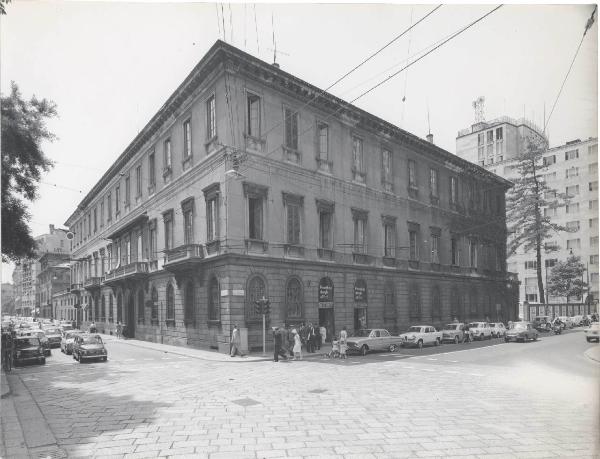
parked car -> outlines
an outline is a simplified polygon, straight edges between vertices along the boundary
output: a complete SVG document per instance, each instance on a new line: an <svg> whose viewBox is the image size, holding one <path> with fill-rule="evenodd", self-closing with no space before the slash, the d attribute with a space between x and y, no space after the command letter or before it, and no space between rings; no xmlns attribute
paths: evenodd
<svg viewBox="0 0 600 459"><path fill-rule="evenodd" d="M525 342L532 338L535 342L538 338L538 332L533 326L530 322L522 321L512 323L506 333L504 338L506 342L513 341L521 341Z"/></svg>
<svg viewBox="0 0 600 459"><path fill-rule="evenodd" d="M552 321L550 317L551 316L536 316L533 321L533 327L537 330L541 332L550 332L552 329Z"/></svg>
<svg viewBox="0 0 600 459"><path fill-rule="evenodd" d="M468 341L472 341L472 335L470 331L471 330L467 330L464 323L450 323L445 325L442 331L442 342L453 342L457 344L460 342Z"/></svg>
<svg viewBox="0 0 600 459"><path fill-rule="evenodd" d="M500 322L496 322L494 323L489 323L490 327L492 336L493 337L497 338L504 337L506 333L506 328L504 324Z"/></svg>
<svg viewBox="0 0 600 459"><path fill-rule="evenodd" d="M61 323L60 326L63 336L64 334L64 333L74 329L74 328L71 323Z"/></svg>
<svg viewBox="0 0 600 459"><path fill-rule="evenodd" d="M71 355L73 350L73 344L76 336L83 332L79 330L72 330L65 333L61 341L60 346L62 352L68 355Z"/></svg>
<svg viewBox="0 0 600 459"><path fill-rule="evenodd" d="M81 363L82 361L92 359L97 359L105 361L107 360L107 351L100 336L81 333L75 336L73 344L73 358Z"/></svg>
<svg viewBox="0 0 600 459"><path fill-rule="evenodd" d="M585 329L586 339L587 342L595 341L600 343L600 323L598 322L594 322L589 326L590 327Z"/></svg>
<svg viewBox="0 0 600 459"><path fill-rule="evenodd" d="M559 316L558 318L560 319L563 325L563 329L569 328L573 328L574 325L570 317L566 316Z"/></svg>
<svg viewBox="0 0 600 459"><path fill-rule="evenodd" d="M14 343L14 367L18 366L21 364L32 362L42 364L46 363L43 346L39 338L33 335L31 336L16 336Z"/></svg>
<svg viewBox="0 0 600 459"><path fill-rule="evenodd" d="M572 321L574 327L581 326L581 324L583 320L583 316L581 315L576 315L571 317L571 321Z"/></svg>
<svg viewBox="0 0 600 459"><path fill-rule="evenodd" d="M51 326L47 326L43 328L45 334L49 341L51 347L59 347L62 339L62 333L61 329L53 325Z"/></svg>
<svg viewBox="0 0 600 459"><path fill-rule="evenodd" d="M425 345L433 345L437 346L442 344L443 332L435 330L435 327L427 325L418 325L414 326L411 326L407 332L400 335L402 342L401 346L414 346L421 348Z"/></svg>
<svg viewBox="0 0 600 459"><path fill-rule="evenodd" d="M364 357L369 351L376 350L387 350L394 352L401 344L401 340L398 336L393 336L385 329L360 329L352 336L347 339L347 348L348 352L360 352Z"/></svg>
<svg viewBox="0 0 600 459"><path fill-rule="evenodd" d="M469 325L469 329L475 339L483 340L484 339L492 339L492 330L488 322L470 322Z"/></svg>
<svg viewBox="0 0 600 459"><path fill-rule="evenodd" d="M45 357L51 356L51 346L50 342L48 338L42 330L39 330L33 333L32 332L32 336L36 336L39 338L43 348Z"/></svg>

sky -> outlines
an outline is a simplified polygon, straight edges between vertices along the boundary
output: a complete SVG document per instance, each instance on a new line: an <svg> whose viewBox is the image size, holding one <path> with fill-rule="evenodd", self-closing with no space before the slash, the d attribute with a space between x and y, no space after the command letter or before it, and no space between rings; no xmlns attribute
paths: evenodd
<svg viewBox="0 0 600 459"><path fill-rule="evenodd" d="M147 2L18 1L8 4L7 15L0 18L0 90L7 95L12 80L18 84L23 95L52 99L60 115L47 124L58 139L43 146L46 154L56 166L42 178L38 199L30 206L32 234L47 234L49 223L61 228L72 211L218 38L268 62L274 62L274 41L278 52L276 58L282 69L324 89L433 9L436 5L370 4L322 4ZM484 95L486 120L501 116L526 117L542 127L545 113L548 118L594 5L506 5L360 99L355 105L423 138L431 130L436 144L454 153L456 133L474 122L473 100ZM414 60L436 44L494 8L496 4L470 5L446 4L329 91L348 102ZM588 31L547 126L551 147L579 138L597 137L598 70L597 23ZM2 282L11 282L12 265L2 264Z"/></svg>

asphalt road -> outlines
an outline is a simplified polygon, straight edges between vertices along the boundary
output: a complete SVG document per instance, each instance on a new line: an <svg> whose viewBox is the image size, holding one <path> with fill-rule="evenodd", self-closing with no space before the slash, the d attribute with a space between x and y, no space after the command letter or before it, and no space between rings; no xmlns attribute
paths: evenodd
<svg viewBox="0 0 600 459"><path fill-rule="evenodd" d="M345 361L314 356L300 361L278 363L239 358L223 361L210 360L134 346L132 341L108 341L109 361L80 364L55 348L46 365L17 368L8 378L17 393L16 416L26 432L34 410L48 426L43 438L54 438L53 457L168 457L338 457L598 457L600 450L598 421L600 366L582 355L589 346L581 330L576 329L561 335L542 335L537 342L505 343L499 339L471 343L351 356ZM36 431L21 435L6 422L10 406L2 405L2 456L19 457L36 438Z"/></svg>

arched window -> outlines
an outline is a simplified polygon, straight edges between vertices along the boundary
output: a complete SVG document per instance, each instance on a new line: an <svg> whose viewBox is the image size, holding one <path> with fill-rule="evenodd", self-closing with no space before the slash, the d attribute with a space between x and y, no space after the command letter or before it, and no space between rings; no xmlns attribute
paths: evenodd
<svg viewBox="0 0 600 459"><path fill-rule="evenodd" d="M471 316L474 316L478 314L478 298L477 291L473 288L470 292L470 296L469 300L470 306L470 312Z"/></svg>
<svg viewBox="0 0 600 459"><path fill-rule="evenodd" d="M422 311L419 285L415 283L411 283L409 286L409 303L410 319L420 319Z"/></svg>
<svg viewBox="0 0 600 459"><path fill-rule="evenodd" d="M120 292L117 297L117 321L123 323L123 319L122 310L123 308L122 295Z"/></svg>
<svg viewBox="0 0 600 459"><path fill-rule="evenodd" d="M256 314L254 306L255 304L254 302L259 299L266 295L266 287L264 282L262 278L258 276L254 276L248 281L248 285L246 299L246 320L257 320L261 319L261 314Z"/></svg>
<svg viewBox="0 0 600 459"><path fill-rule="evenodd" d="M174 321L175 317L175 300L174 289L171 283L168 283L166 291L166 320L170 321Z"/></svg>
<svg viewBox="0 0 600 459"><path fill-rule="evenodd" d="M194 285L193 281L190 281L185 284L184 291L184 319L186 323L192 323L194 320L195 307L194 290Z"/></svg>
<svg viewBox="0 0 600 459"><path fill-rule="evenodd" d="M209 304L209 320L214 321L220 321L220 288L218 280L214 275L211 279L209 286L209 298L208 296Z"/></svg>
<svg viewBox="0 0 600 459"><path fill-rule="evenodd" d="M395 302L394 285L390 282L386 282L384 286L384 319L396 320L397 316L397 311Z"/></svg>
<svg viewBox="0 0 600 459"><path fill-rule="evenodd" d="M431 308L432 318L440 321L442 314L440 287L436 285L432 287L431 298Z"/></svg>
<svg viewBox="0 0 600 459"><path fill-rule="evenodd" d="M460 295L457 289L456 288L452 288L451 295L451 318L452 320L460 318L459 317L461 312ZM462 321L463 317L461 317Z"/></svg>
<svg viewBox="0 0 600 459"><path fill-rule="evenodd" d="M145 318L145 314L144 295L143 289L140 289L138 292L137 309L138 307L138 323L144 323Z"/></svg>
<svg viewBox="0 0 600 459"><path fill-rule="evenodd" d="M105 320L106 322L106 302L105 295L102 294L101 297L101 303L100 320L104 322Z"/></svg>
<svg viewBox="0 0 600 459"><path fill-rule="evenodd" d="M109 322L111 322L111 324L114 320L113 301L113 294L111 293L109 293Z"/></svg>
<svg viewBox="0 0 600 459"><path fill-rule="evenodd" d="M296 278L292 278L288 280L286 287L286 318L302 318L303 308L303 294L302 287L300 281Z"/></svg>
<svg viewBox="0 0 600 459"><path fill-rule="evenodd" d="M151 293L151 299L152 303L151 310L151 320L155 322L158 318L158 293L155 287L153 287Z"/></svg>

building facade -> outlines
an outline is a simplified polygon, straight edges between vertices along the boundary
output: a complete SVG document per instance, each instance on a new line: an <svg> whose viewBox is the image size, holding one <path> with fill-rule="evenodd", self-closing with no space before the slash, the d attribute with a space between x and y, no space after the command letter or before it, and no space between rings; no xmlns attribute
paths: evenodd
<svg viewBox="0 0 600 459"><path fill-rule="evenodd" d="M38 260L40 267L40 271L37 277L37 293L40 312L40 317L52 319L56 318L52 300L54 293L62 291L70 287L70 255L67 253L44 253Z"/></svg>
<svg viewBox="0 0 600 459"><path fill-rule="evenodd" d="M15 303L14 298L15 294L14 289L14 285L11 283L1 283L1 309L2 315L15 315Z"/></svg>
<svg viewBox="0 0 600 459"><path fill-rule="evenodd" d="M177 344L226 349L234 323L241 327L251 349L261 344L262 317L255 312L254 301L265 296L271 301L270 325L311 323L327 326L329 336L341 330L380 326L397 332L415 322L441 324L455 317L508 320L516 318L516 279L506 271L505 192L510 183L434 145L353 106L277 68L218 41L82 201L66 223L74 234L71 293L90 298L92 317L101 329L112 330L117 322L125 323L128 334L136 338Z"/></svg>
<svg viewBox="0 0 600 459"><path fill-rule="evenodd" d="M549 187L570 197L569 205L554 209L544 208L544 215L556 223L568 228L569 232L558 232L553 239L545 243L551 251L542 251L544 284L547 288L546 279L553 266L559 261L564 261L571 255L579 256L585 267L584 282L589 284L585 297L571 300L577 303L586 303L588 294L592 303L599 299L598 264L598 138L579 139L548 149L543 156L543 163L546 167L544 178ZM516 159L525 150L527 136L546 141L542 131L532 123L525 120L506 122L507 118L501 118L490 122L473 125L471 129L459 131L457 138L457 155L481 165L492 172L509 180L517 178ZM508 258L508 270L517 273L521 282L519 294L520 302L539 303L536 269L537 265L535 253L521 250ZM589 312L589 307L568 308L566 298L546 295L549 303L561 304L561 315L584 313ZM503 144L503 138L518 139Z"/></svg>

